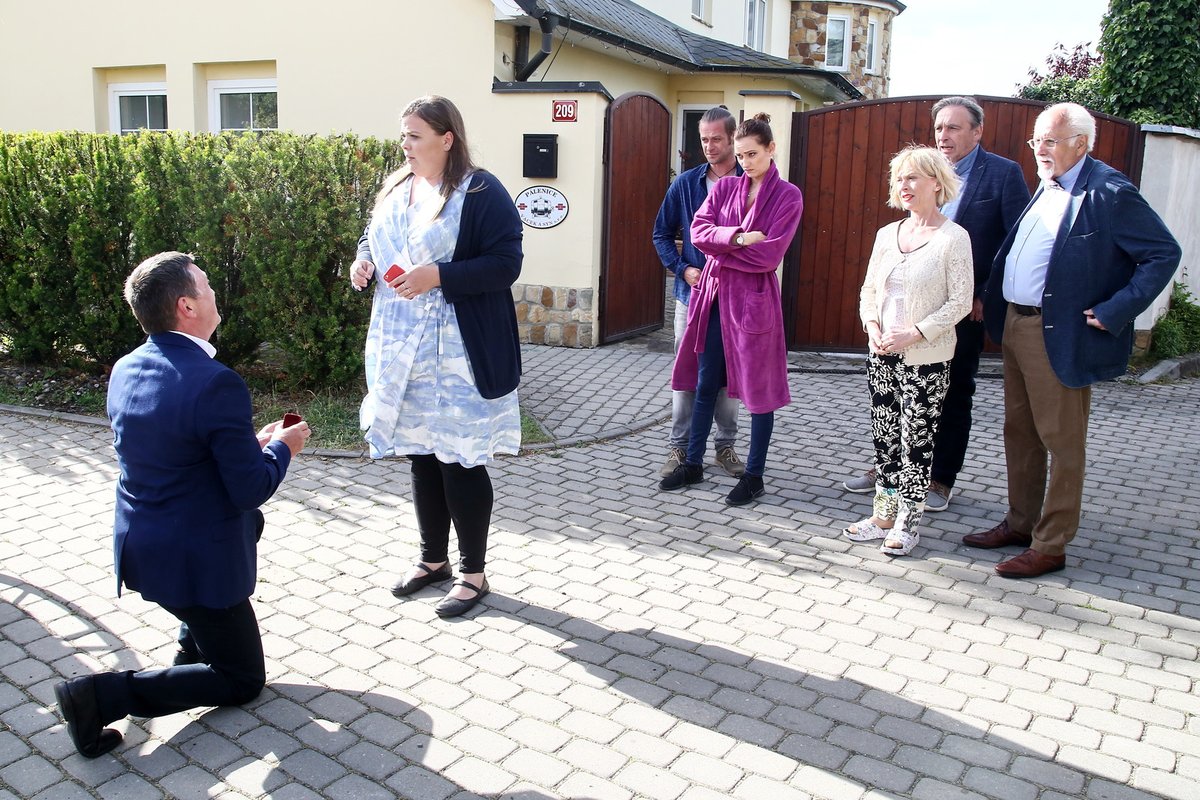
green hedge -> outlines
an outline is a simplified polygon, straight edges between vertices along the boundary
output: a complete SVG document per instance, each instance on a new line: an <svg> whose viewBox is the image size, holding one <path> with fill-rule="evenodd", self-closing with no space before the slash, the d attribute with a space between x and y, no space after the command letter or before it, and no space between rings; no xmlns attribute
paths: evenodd
<svg viewBox="0 0 1200 800"><path fill-rule="evenodd" d="M145 257L164 250L191 251L213 284L224 320L215 337L223 361L235 367L254 360L262 343L270 344L293 383L316 387L340 384L360 375L369 300L350 289L344 266L351 261L380 180L403 161L398 143L347 136L314 137L282 133L255 135L142 132L135 135L64 133L0 134L0 333L14 358L48 364L83 358L110 365L144 338L121 296L125 276Z"/></svg>

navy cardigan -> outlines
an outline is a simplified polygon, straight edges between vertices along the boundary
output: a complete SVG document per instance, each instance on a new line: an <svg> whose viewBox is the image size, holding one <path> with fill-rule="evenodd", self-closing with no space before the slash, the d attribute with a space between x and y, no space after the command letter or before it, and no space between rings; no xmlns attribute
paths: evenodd
<svg viewBox="0 0 1200 800"><path fill-rule="evenodd" d="M516 317L511 290L521 271L523 229L513 201L500 181L491 173L481 170L472 175L462 209L460 230L452 260L438 263L442 291L446 301L454 305L467 356L480 394L487 399L500 398L516 389L520 379L522 364ZM373 261L369 248L368 227L359 242L358 258Z"/></svg>

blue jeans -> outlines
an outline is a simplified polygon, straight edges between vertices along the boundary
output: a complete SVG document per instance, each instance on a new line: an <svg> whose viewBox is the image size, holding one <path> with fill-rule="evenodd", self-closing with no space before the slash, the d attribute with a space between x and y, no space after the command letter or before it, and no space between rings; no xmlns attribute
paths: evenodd
<svg viewBox="0 0 1200 800"><path fill-rule="evenodd" d="M713 439L715 447L719 450L727 446L734 446L737 437L739 404L737 400L728 398L726 391L721 389L715 402L715 420L717 431ZM691 391L672 391L672 428L670 438L670 446L686 449L689 441L692 416L695 403L695 393ZM685 331L688 306L676 300L674 323L674 334L675 350L676 354Z"/></svg>
<svg viewBox="0 0 1200 800"><path fill-rule="evenodd" d="M699 355L697 384L691 430L687 451L687 464L692 465L703 465L707 440L713 423L718 395L727 384L727 376L718 302L714 300L709 316L708 327L705 333L705 350ZM761 414L751 414L751 430L749 451L747 457L745 474L752 477L761 477L764 473L766 457L773 429L773 411Z"/></svg>

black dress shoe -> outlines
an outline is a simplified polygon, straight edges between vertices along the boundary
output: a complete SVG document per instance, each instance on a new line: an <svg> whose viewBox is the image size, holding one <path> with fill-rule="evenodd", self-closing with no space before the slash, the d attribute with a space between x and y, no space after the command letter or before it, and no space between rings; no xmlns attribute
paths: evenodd
<svg viewBox="0 0 1200 800"><path fill-rule="evenodd" d="M89 675L58 683L54 688L55 696L72 740L79 753L88 758L96 758L114 749L122 740L121 734L115 730L104 728L100 720L93 677Z"/></svg>
<svg viewBox="0 0 1200 800"><path fill-rule="evenodd" d="M659 485L662 490L674 490L682 488L686 485L697 484L703 480L704 470L702 465L683 464L678 467L670 474L661 480Z"/></svg>
<svg viewBox="0 0 1200 800"><path fill-rule="evenodd" d="M464 580L457 581L454 585L456 587L460 586L468 588L474 591L475 595L469 599L461 599L446 597L435 606L435 611L440 617L447 618L462 615L472 608L485 596L490 593L490 587L485 577L481 587L477 587Z"/></svg>
<svg viewBox="0 0 1200 800"><path fill-rule="evenodd" d="M403 597L411 594L427 586L444 581L452 577L452 572L448 562L436 570L432 570L423 563L418 562L416 566L425 572L409 580L403 578L394 585L391 590L392 594L397 597Z"/></svg>
<svg viewBox="0 0 1200 800"><path fill-rule="evenodd" d="M182 666L200 663L203 663L203 660L197 652L183 648L179 648L174 655L172 662L172 666Z"/></svg>

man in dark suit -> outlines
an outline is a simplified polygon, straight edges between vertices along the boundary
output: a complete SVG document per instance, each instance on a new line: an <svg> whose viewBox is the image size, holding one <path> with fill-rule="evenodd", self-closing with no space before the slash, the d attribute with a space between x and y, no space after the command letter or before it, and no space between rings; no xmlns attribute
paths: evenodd
<svg viewBox="0 0 1200 800"><path fill-rule="evenodd" d="M941 209L944 214L966 230L971 242L974 271L974 299L971 313L956 325L956 345L950 368L949 384L935 435L930 485L926 500L926 511L945 511L953 495L957 477L964 464L972 423L971 416L981 353L985 342L982 296L999 247L1029 201L1030 193L1017 163L986 151L981 146L985 113L973 97L953 96L940 99L932 108L936 146L952 164L964 184L957 198ZM875 477L873 470L863 476L849 479L843 484L850 491L874 492Z"/></svg>
<svg viewBox="0 0 1200 800"><path fill-rule="evenodd" d="M181 621L181 644L189 653L171 668L84 675L56 685L54 692L78 752L92 759L115 748L122 736L104 725L129 715L151 718L196 707L244 704L258 695L265 684L265 664L258 626L249 599L256 581L256 543L264 522L259 508L279 487L292 457L301 451L310 432L304 421L285 428L277 421L255 434L249 393L240 376L214 359L215 349L208 341L221 320L207 276L186 253L166 252L147 259L126 280L125 297L150 339L115 365L109 383L108 408L120 470L116 493L114 553L118 595L123 585L163 607Z"/></svg>
<svg viewBox="0 0 1200 800"><path fill-rule="evenodd" d="M985 322L990 334L1003 348L1005 392L1005 445L1008 475L1009 511L1003 521L989 531L965 536L964 543L976 547L1025 546L1024 552L995 566L996 573L1005 577L1035 577L1065 567L1065 548L1077 532L1081 511L1091 384L1124 375L1132 345L1134 320L1168 284L1178 267L1182 250L1166 227L1126 176L1088 155L1095 140L1095 121L1083 106L1064 103L1047 107L1036 120L1031 146L1043 183L997 255L985 297Z"/></svg>

